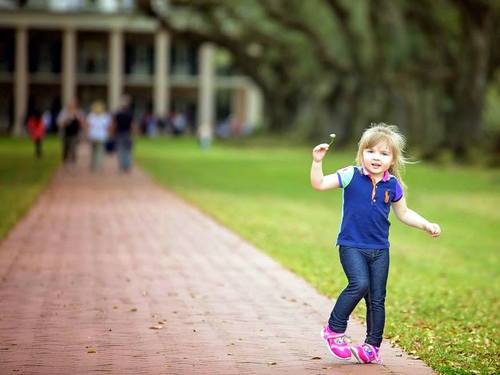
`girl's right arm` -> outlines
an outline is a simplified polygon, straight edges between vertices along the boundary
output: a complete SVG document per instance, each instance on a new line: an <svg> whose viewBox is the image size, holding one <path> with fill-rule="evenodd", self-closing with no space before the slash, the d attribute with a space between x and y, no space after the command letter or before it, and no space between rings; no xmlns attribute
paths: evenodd
<svg viewBox="0 0 500 375"><path fill-rule="evenodd" d="M323 142L323 144L318 145L314 148L312 153L313 157L313 160L311 168L310 177L312 187L316 190L321 191L332 189L341 187L336 173L324 176L322 168L322 160L326 154L329 148L327 144Z"/></svg>

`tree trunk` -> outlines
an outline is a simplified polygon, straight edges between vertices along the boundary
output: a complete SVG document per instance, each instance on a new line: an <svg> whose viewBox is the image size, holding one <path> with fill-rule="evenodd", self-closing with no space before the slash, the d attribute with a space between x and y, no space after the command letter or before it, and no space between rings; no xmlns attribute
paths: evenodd
<svg viewBox="0 0 500 375"><path fill-rule="evenodd" d="M466 35L467 39L464 44L464 56L456 61L458 75L453 89L454 114L448 118L450 122L446 127L448 131L449 144L457 160L466 160L471 146L480 139L482 128L482 112L487 85L487 79L489 71L488 65L490 58L492 18L488 15L480 25L467 22Z"/></svg>
<svg viewBox="0 0 500 375"><path fill-rule="evenodd" d="M292 109L290 103L294 101L292 94L280 94L278 91L270 93L264 93L265 107L267 122L267 128L273 133L283 133L291 128L295 121L296 113L296 109Z"/></svg>

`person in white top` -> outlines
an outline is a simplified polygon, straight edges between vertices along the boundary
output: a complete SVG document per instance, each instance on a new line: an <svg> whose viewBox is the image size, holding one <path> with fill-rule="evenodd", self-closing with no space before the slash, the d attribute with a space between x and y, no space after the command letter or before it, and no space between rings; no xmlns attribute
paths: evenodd
<svg viewBox="0 0 500 375"><path fill-rule="evenodd" d="M99 101L95 101L91 107L91 111L87 117L88 134L88 138L91 144L91 153L90 170L95 171L101 168L104 152L104 145L108 137L111 120L111 116L106 111L103 102Z"/></svg>

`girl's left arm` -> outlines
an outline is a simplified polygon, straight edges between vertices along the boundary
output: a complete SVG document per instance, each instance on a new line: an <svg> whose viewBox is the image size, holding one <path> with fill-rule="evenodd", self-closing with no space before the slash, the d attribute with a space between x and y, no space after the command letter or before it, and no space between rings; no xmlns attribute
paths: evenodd
<svg viewBox="0 0 500 375"><path fill-rule="evenodd" d="M438 237L441 233L441 229L439 225L435 223L432 223L427 220L414 211L408 208L407 206L405 197L403 196L399 201L391 203L395 214L398 219L405 224L416 228L421 229L429 233L433 237Z"/></svg>

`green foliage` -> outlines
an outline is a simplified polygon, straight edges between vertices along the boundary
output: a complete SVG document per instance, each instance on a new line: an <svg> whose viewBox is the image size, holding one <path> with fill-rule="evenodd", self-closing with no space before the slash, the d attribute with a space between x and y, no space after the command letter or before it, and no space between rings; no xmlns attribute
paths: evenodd
<svg viewBox="0 0 500 375"><path fill-rule="evenodd" d="M494 79L489 86L487 92L486 96L485 119L485 127L487 131L491 132L495 132L500 135L500 71L498 71Z"/></svg>
<svg viewBox="0 0 500 375"><path fill-rule="evenodd" d="M346 144L353 141L356 130L372 122L396 123L406 130L410 142L426 149L428 155L437 155L442 147L448 148L457 159L466 159L471 146L467 139L482 141L484 97L488 85L500 65L500 55L496 46L500 44L500 7L494 1L370 0L349 1L343 0L200 0L176 2L176 11L162 19L173 36L182 35L202 42L209 39L232 53L235 64L261 88L264 97L267 128L275 132L292 131L306 140L335 131L339 136L338 142ZM141 6L154 13L154 2L142 1Z"/></svg>
<svg viewBox="0 0 500 375"><path fill-rule="evenodd" d="M31 141L27 139L16 139L0 138L0 239L3 238L8 231L26 212L55 171L59 164L58 141L50 138L45 140L43 146L44 152L43 159L37 160L33 155L33 146Z"/></svg>
<svg viewBox="0 0 500 375"><path fill-rule="evenodd" d="M500 284L497 276L500 265L497 238L500 216L495 208L500 205L500 171L466 168L446 168L417 164L408 167L405 180L409 187L406 193L409 206L426 217L441 224L443 231L442 238L433 239L425 233L401 224L392 216L391 247L391 265L388 289L386 337L413 355L421 358L439 372L445 374L491 374L499 372L499 336ZM193 140L144 140L139 143L137 150L138 160L155 178L269 254L289 269L300 275L325 295L336 297L347 282L338 261L334 244L340 222L341 191L317 193L311 189L309 179L311 151L308 147L286 147L278 141L273 144L254 146L250 144L217 145L205 152L200 151ZM354 149L347 153L334 151L326 156L324 168L327 173L353 163ZM360 305L355 313L362 321L365 309ZM325 311L325 320L330 311Z"/></svg>

